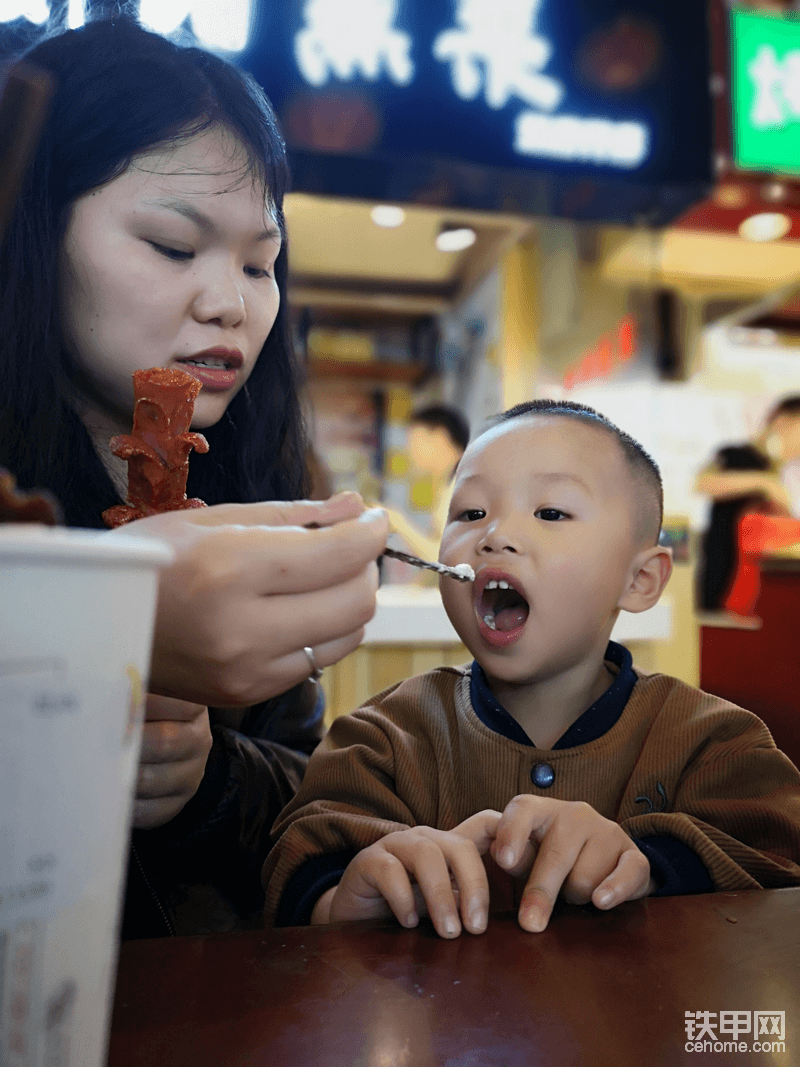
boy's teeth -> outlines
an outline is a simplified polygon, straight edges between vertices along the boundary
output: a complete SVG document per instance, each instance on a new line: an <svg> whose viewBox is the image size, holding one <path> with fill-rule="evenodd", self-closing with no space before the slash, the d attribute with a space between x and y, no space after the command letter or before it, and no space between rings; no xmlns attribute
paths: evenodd
<svg viewBox="0 0 800 1067"><path fill-rule="evenodd" d="M496 630L496 627L494 617L490 614L485 615L483 620L490 629Z"/></svg>
<svg viewBox="0 0 800 1067"><path fill-rule="evenodd" d="M509 589L510 587L509 583L504 580L499 581L493 580L488 582L485 588L488 589Z"/></svg>

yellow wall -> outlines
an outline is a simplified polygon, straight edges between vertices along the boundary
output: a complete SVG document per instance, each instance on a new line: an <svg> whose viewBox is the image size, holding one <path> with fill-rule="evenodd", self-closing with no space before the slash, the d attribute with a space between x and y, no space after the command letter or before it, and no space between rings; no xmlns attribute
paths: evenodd
<svg viewBox="0 0 800 1067"><path fill-rule="evenodd" d="M443 665L457 665L471 662L472 656L463 645L398 645L363 645L339 663L325 670L321 681L326 699L326 726L339 715L351 712L362 706L371 696L400 681Z"/></svg>
<svg viewBox="0 0 800 1067"><path fill-rule="evenodd" d="M507 408L532 398L539 364L538 353L539 318L538 307L540 260L535 234L514 245L506 254L500 268L501 276L499 318L499 355L502 384L503 407Z"/></svg>
<svg viewBox="0 0 800 1067"><path fill-rule="evenodd" d="M672 602L673 614L671 639L666 641L625 642L632 654L635 665L643 670L668 674L694 686L699 686L699 629L697 617L694 610L694 573L691 563L676 563L666 593Z"/></svg>

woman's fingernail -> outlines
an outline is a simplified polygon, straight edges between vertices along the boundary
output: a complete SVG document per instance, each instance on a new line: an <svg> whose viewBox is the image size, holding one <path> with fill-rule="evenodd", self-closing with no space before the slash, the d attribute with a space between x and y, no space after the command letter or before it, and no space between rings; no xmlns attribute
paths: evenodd
<svg viewBox="0 0 800 1067"><path fill-rule="evenodd" d="M508 847L501 852L500 859L501 865L505 867L512 867L515 861L515 853L513 849Z"/></svg>
<svg viewBox="0 0 800 1067"><path fill-rule="evenodd" d="M598 906L604 907L611 903L614 897L614 894L612 890L606 889L599 893L597 900Z"/></svg>
<svg viewBox="0 0 800 1067"><path fill-rule="evenodd" d="M451 915L444 920L444 927L445 931L448 936L454 936L458 933L459 925L456 919Z"/></svg>
<svg viewBox="0 0 800 1067"><path fill-rule="evenodd" d="M409 927L413 927L417 925L418 919L416 912L412 911L412 912L408 914L405 921L405 925Z"/></svg>

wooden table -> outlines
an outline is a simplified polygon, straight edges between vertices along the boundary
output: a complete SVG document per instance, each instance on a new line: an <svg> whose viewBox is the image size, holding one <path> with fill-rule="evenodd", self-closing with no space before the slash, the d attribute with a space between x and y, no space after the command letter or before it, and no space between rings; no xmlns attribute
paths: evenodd
<svg viewBox="0 0 800 1067"><path fill-rule="evenodd" d="M787 889L633 901L607 913L563 906L542 935L524 934L511 916L492 919L486 934L441 941L426 923L416 931L375 923L262 931L156 941L127 942L122 947L108 1067L496 1067L669 1067L674 1064L800 1064L800 889ZM739 1035L749 1051L686 1051L685 1012L785 1012L785 1052L753 1052L753 1034Z"/></svg>

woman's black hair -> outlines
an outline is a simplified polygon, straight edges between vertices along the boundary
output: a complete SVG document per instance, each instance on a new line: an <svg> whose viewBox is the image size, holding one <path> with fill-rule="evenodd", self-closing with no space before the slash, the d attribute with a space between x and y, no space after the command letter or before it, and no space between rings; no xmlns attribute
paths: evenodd
<svg viewBox="0 0 800 1067"><path fill-rule="evenodd" d="M188 493L211 503L300 498L308 489L305 459L306 437L298 393L301 373L291 344L287 306L287 257L282 201L289 180L284 145L268 100L252 78L209 52L177 45L124 17L90 23L46 40L29 51L25 59L53 75L54 90L49 117L0 247L0 464L11 470L22 488L47 488L61 501L68 525L101 526L101 510L117 502L117 495L85 429L68 402L75 366L62 344L58 300L58 257L73 201L122 173L136 155L221 124L234 133L246 150L285 238L274 270L281 300L278 316L247 383L217 424L203 431L211 446L208 455L192 455Z"/></svg>

